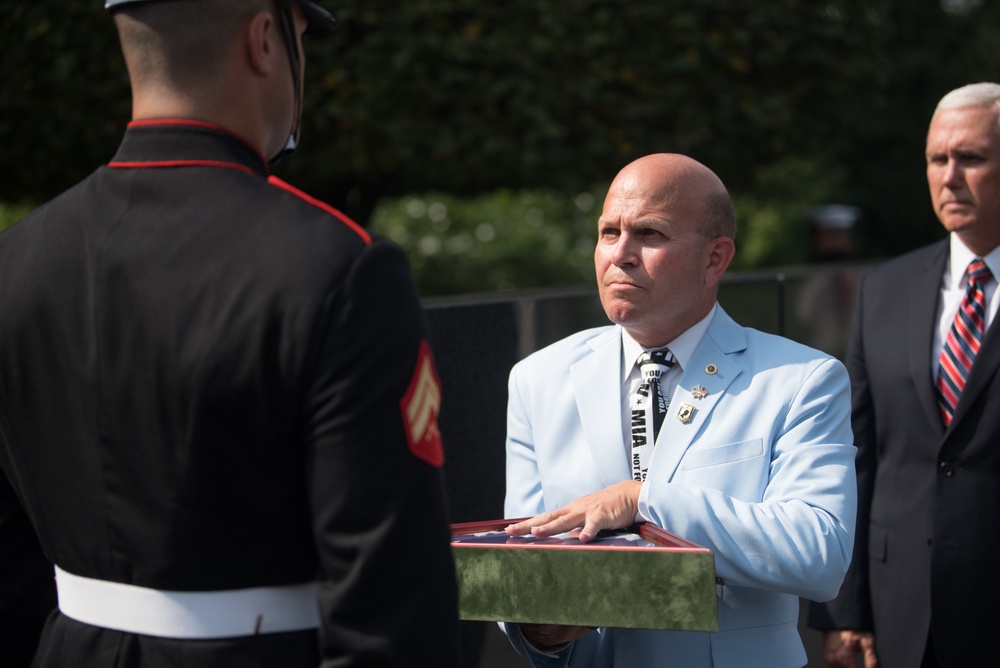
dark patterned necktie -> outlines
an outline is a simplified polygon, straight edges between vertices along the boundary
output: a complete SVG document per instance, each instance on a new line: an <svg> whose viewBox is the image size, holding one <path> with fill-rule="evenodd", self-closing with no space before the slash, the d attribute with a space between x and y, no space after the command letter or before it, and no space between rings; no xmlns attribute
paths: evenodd
<svg viewBox="0 0 1000 668"><path fill-rule="evenodd" d="M977 257L967 268L968 286L964 297L941 352L937 382L939 411L946 427L950 424L976 355L980 348L985 328L985 293L983 285L992 275L984 261Z"/></svg>
<svg viewBox="0 0 1000 668"><path fill-rule="evenodd" d="M633 479L641 481L645 479L655 440L669 407L669 399L663 391L660 383L661 377L677 362L667 347L649 352L642 352L637 361L641 374L641 381L636 393L630 398L632 449L632 465Z"/></svg>

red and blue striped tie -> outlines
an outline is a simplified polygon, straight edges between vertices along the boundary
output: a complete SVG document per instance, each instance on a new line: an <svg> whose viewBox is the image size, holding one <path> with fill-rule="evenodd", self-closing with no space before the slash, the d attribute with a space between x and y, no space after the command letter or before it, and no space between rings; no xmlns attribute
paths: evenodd
<svg viewBox="0 0 1000 668"><path fill-rule="evenodd" d="M937 383L939 408L945 427L950 424L976 355L980 348L985 328L985 293L982 283L993 275L982 259L976 258L967 268L968 284L966 293L942 349Z"/></svg>

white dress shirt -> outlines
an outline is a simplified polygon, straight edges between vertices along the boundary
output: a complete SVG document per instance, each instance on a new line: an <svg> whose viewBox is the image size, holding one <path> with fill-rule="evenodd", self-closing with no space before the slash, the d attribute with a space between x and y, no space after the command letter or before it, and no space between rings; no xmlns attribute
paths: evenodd
<svg viewBox="0 0 1000 668"><path fill-rule="evenodd" d="M631 417L630 398L637 390L641 382L641 371L636 361L642 352L647 352L660 348L644 349L623 327L622 334L621 396L622 416L622 442L627 456L631 459ZM663 347L667 347L675 357L676 363L660 380L661 389L665 397L671 397L696 348L707 329L718 307L717 302L704 318Z"/></svg>
<svg viewBox="0 0 1000 668"><path fill-rule="evenodd" d="M965 294L968 284L966 273L968 265L978 256L967 248L956 233L951 233L950 238L950 254L942 276L938 309L938 325L934 333L931 368L935 384L937 379L941 351ZM994 276L984 283L986 305L984 326L988 329L996 314L1000 303L997 293L997 277L1000 270L1000 246L982 258Z"/></svg>

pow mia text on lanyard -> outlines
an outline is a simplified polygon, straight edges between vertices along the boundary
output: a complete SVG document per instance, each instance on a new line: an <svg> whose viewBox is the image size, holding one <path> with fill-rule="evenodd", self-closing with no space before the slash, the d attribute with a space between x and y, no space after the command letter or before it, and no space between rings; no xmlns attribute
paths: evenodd
<svg viewBox="0 0 1000 668"><path fill-rule="evenodd" d="M670 405L669 399L662 390L660 382L663 374L676 363L673 356L665 350L653 352L654 361L645 356L640 358L641 381L636 393L630 398L631 421L632 479L639 481L645 480L657 434Z"/></svg>

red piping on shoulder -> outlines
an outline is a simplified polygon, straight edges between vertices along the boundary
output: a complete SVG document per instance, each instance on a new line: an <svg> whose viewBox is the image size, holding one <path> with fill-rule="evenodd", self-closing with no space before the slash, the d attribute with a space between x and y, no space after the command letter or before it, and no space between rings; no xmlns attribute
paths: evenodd
<svg viewBox="0 0 1000 668"><path fill-rule="evenodd" d="M327 212L333 215L355 232L364 241L366 245L370 245L372 241L371 235L359 225L337 209L307 194L273 175L268 178L268 182L272 185L282 189Z"/></svg>

